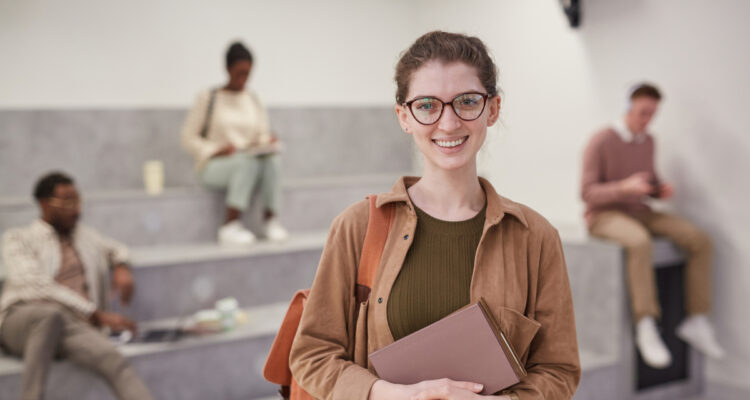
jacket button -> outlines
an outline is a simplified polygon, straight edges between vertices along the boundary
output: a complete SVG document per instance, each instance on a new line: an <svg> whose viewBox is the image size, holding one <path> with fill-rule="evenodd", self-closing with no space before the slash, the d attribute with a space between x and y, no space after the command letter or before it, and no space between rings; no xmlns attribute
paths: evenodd
<svg viewBox="0 0 750 400"><path fill-rule="evenodd" d="M382 297L379 297L378 299L378 303L382 303L383 301Z"/></svg>
<svg viewBox="0 0 750 400"><path fill-rule="evenodd" d="M404 235L403 239L406 240L408 240L409 236L407 233L406 235Z"/></svg>

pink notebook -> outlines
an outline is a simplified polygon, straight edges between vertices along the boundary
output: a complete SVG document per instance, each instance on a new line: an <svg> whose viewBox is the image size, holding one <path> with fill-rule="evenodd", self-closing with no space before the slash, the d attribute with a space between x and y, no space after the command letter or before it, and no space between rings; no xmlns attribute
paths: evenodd
<svg viewBox="0 0 750 400"><path fill-rule="evenodd" d="M483 300L479 302L466 307L369 355L370 360L380 378L392 383L405 384L412 384L427 380L447 378L484 384L482 395L490 395L516 384L526 373L517 356L503 334Z"/></svg>

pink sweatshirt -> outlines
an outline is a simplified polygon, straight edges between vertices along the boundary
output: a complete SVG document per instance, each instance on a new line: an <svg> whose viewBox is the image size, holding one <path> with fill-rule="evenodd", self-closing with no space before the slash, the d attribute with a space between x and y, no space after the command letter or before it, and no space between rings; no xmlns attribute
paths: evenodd
<svg viewBox="0 0 750 400"><path fill-rule="evenodd" d="M597 213L606 210L617 210L631 214L649 210L642 197L622 194L619 188L619 182L635 173L642 172L650 173L655 184L659 181L654 166L654 139L649 133L642 140L626 142L612 127L607 127L594 135L584 151L581 193L582 198L586 205L585 218L589 227Z"/></svg>

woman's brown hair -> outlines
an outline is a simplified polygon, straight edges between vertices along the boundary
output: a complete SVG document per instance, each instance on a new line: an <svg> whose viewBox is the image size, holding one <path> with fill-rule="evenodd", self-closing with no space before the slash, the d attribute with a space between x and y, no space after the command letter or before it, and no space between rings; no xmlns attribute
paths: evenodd
<svg viewBox="0 0 750 400"><path fill-rule="evenodd" d="M401 56L397 65L394 79L397 85L396 98L396 104L405 104L412 74L427 62L437 60L445 63L456 62L462 62L474 67L477 71L478 77L488 94L493 96L498 94L497 83L497 69L484 44L479 38L461 34L439 31L432 31L418 38Z"/></svg>

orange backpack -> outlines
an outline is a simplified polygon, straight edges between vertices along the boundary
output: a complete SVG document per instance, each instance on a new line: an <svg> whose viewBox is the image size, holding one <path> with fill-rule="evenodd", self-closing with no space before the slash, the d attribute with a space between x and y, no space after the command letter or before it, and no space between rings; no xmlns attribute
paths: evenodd
<svg viewBox="0 0 750 400"><path fill-rule="evenodd" d="M314 400L314 398L302 389L293 378L289 366L289 358L293 341L301 320L302 313L311 289L305 289L295 293L272 346L263 370L264 378L273 383L281 385L280 393L284 399L295 400ZM354 289L357 300L361 303L368 299L394 215L394 207L376 207L377 195L369 195L369 218L357 275L357 284Z"/></svg>

